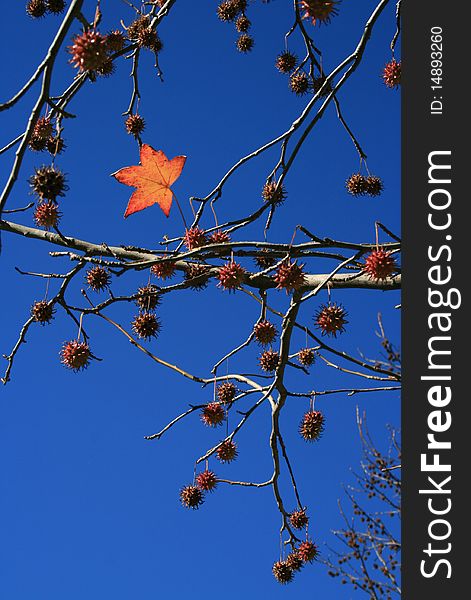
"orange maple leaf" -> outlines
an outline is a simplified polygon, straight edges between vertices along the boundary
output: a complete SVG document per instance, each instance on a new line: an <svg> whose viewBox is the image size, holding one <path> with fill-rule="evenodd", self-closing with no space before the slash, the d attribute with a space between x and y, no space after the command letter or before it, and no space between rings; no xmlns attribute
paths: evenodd
<svg viewBox="0 0 471 600"><path fill-rule="evenodd" d="M170 160L166 156L162 150L157 151L147 144L142 144L140 152L140 165L125 167L112 174L119 182L136 188L130 199L124 214L125 218L150 206L157 203L168 218L173 198L173 193L170 187L179 177L186 161L186 156L177 156Z"/></svg>

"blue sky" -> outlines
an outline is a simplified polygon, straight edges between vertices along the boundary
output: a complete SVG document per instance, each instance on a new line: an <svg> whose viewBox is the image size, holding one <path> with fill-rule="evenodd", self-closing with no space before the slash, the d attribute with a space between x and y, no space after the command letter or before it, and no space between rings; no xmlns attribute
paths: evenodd
<svg viewBox="0 0 471 600"><path fill-rule="evenodd" d="M57 357L62 342L77 335L71 321L59 313L52 326L32 328L15 364L10 384L0 390L0 519L0 598L41 600L150 597L211 599L268 596L275 599L305 595L324 599L347 600L356 594L329 578L320 564L304 570L288 588L277 585L270 568L278 553L280 519L271 489L251 490L220 486L199 511L187 511L179 505L178 489L192 480L194 460L222 436L203 427L196 413L159 441L147 442L142 437L156 431L189 405L206 402L211 393L152 363L96 316L85 319L93 350L102 360L78 376L64 370ZM255 50L247 56L237 53L233 28L216 20L214 1L203 3L179 0L159 31L165 47L161 55L164 84L156 78L150 54L142 59L140 111L148 124L142 140L172 155L187 154L187 163L175 190L189 219L188 196L205 196L236 160L286 129L308 101L294 96L273 65L291 21L291 2L252 3L249 13L255 39ZM367 151L370 170L384 179L385 191L379 199L353 198L346 193L343 181L359 167L355 148L337 120L333 106L314 130L285 182L289 197L275 217L268 240L288 241L299 222L318 235L358 242L373 240L375 219L397 232L400 224L399 93L385 88L379 75L390 56L389 43L396 27L392 1L378 23L361 66L339 94L345 117ZM124 132L122 115L131 95L130 62L122 60L114 77L87 85L69 108L78 118L65 121L66 151L56 162L68 175L70 190L62 201L62 232L98 242L155 245L163 234L181 234L181 222L175 210L167 221L156 206L125 221L122 217L130 191L108 176L120 167L137 163L137 144ZM333 539L329 531L341 525L336 502L360 457L360 443L356 432L355 407L365 408L374 438L386 438L385 423L399 424L399 395L391 393L319 398L317 406L326 416L326 430L320 443L307 446L296 432L300 418L308 408L307 400L292 398L283 413L282 426L297 476L303 502L310 508L312 534L321 548ZM258 307L241 294L228 295L212 286L198 295L187 291L167 297L159 311L163 324L162 334L148 346L161 357L199 375L208 376L211 366L232 347L245 339L258 315ZM12 267L61 273L71 268L68 260L49 257L47 245L4 235L0 267L2 280L1 353L9 353L33 301L45 296L44 280L20 276ZM27 79L50 42L58 19L50 17L39 22L26 18L22 1L5 5L2 13L10 34L0 40L4 60L0 99L10 97ZM377 356L381 348L375 335L377 312L382 312L387 332L399 343L398 292L334 291L333 297L349 310L349 329L334 345L354 354ZM263 406L237 438L241 457L231 466L212 465L221 477L261 481L270 478L272 465L267 445L270 425L268 407ZM314 30L315 44L323 50L326 72L353 50L375 2L365 0L361 3L344 1L330 26ZM260 189L278 154L274 150L249 164L229 182L217 207L220 221L248 213L260 205ZM308 377L295 371L288 380L292 389L325 389L366 383L317 364ZM2 145L20 133L38 90L34 88L14 110L1 114ZM27 178L47 156L27 154L9 209L29 202ZM124 1L102 2L105 31L131 19L132 13ZM63 50L53 79L57 93L74 77ZM142 272L115 282L114 292L129 292L148 281ZM254 369L257 353L255 347L230 364L230 369ZM131 305L112 309L109 314L127 326L136 311ZM309 323L323 296L303 307L299 320ZM1 180L6 178L13 155L9 153L0 160ZM272 303L280 308L287 305L285 294L271 292ZM261 223L236 238L260 237ZM17 215L18 221L32 226L31 213ZM303 336L296 332L293 344L306 345ZM79 285L70 297L80 302ZM303 53L297 41L291 49Z"/></svg>

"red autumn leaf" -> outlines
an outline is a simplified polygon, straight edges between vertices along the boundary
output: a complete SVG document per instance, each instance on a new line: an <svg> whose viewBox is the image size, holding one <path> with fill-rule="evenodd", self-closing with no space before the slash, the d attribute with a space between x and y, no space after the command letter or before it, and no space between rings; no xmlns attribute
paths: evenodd
<svg viewBox="0 0 471 600"><path fill-rule="evenodd" d="M173 193L170 188L180 175L186 160L186 156L177 156L170 160L166 156L162 150L156 151L150 145L142 144L140 152L140 165L125 167L112 174L119 182L136 188L129 201L124 216L125 218L150 206L157 203L168 218L173 198Z"/></svg>

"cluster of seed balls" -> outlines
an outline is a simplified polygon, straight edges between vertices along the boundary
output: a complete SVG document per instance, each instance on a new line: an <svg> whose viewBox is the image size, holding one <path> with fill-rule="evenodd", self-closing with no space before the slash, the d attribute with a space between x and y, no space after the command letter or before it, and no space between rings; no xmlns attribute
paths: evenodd
<svg viewBox="0 0 471 600"><path fill-rule="evenodd" d="M147 15L141 15L128 26L126 33L129 40L134 42L141 48L145 48L156 53L160 52L163 48L163 44L156 31L151 27L151 18Z"/></svg>
<svg viewBox="0 0 471 600"><path fill-rule="evenodd" d="M273 564L273 574L279 583L289 583L293 578L295 572L300 570L305 564L313 561L316 557L318 552L315 544L307 538L284 559ZM196 510L204 503L206 493L215 491L218 483L217 474L207 468L195 476L194 483L184 486L180 491L180 501L185 508ZM222 425L226 417L226 409L235 399L237 389L232 382L228 381L218 385L216 389L217 400L205 405L201 412L201 420L206 426L215 428ZM304 415L300 424L299 431L302 437L309 442L318 441L324 429L324 418L321 412L310 410ZM231 463L237 456L237 446L230 437L221 442L216 449L216 457L222 463ZM297 530L307 529L309 519L305 509L297 509L289 515L290 525Z"/></svg>
<svg viewBox="0 0 471 600"><path fill-rule="evenodd" d="M29 140L29 148L36 152L41 152L47 150L53 157L63 152L65 145L63 138L55 130L54 122L52 120L49 115L44 117L41 117L36 121Z"/></svg>
<svg viewBox="0 0 471 600"><path fill-rule="evenodd" d="M75 36L72 45L67 49L71 55L70 63L81 73L86 72L106 76L112 75L114 71L113 54L122 51L127 41L136 45L140 48L147 49L157 54L162 50L163 45L161 40L152 24L151 18L147 15L140 15L126 27L126 34L119 30L110 31L106 36L95 29L89 29Z"/></svg>
<svg viewBox="0 0 471 600"><path fill-rule="evenodd" d="M278 70L285 74L291 74L289 82L290 88L295 95L303 95L311 91L316 93L323 87L325 80L325 75L321 74L317 77L309 77L307 73L301 69L296 69L298 62L297 56L286 50L278 56L275 63ZM218 5L217 12L219 19L226 22L233 22L240 35L236 43L237 47L240 52L246 53L253 49L254 39L248 34L251 24L245 13L247 6L247 0L225 0ZM299 3L305 18L310 18L313 24L319 23L326 24L330 22L331 17L338 13L336 6L339 2L323 0L307 0ZM332 90L329 83L322 91L322 96L328 95Z"/></svg>
<svg viewBox="0 0 471 600"><path fill-rule="evenodd" d="M140 48L146 48L156 53L160 52L163 47L162 41L155 30L151 26L151 21L148 15L141 15L128 26L126 33L127 38L132 42L136 43ZM128 134L133 135L136 139L140 140L140 134L144 131L146 124L144 118L138 112L128 114L125 123L125 127ZM125 37L121 31L112 31L106 36L109 42L110 38L115 46L115 51L119 51L124 47Z"/></svg>
<svg viewBox="0 0 471 600"><path fill-rule="evenodd" d="M111 55L124 49L126 38L125 34L118 30L103 35L94 29L90 29L76 36L68 50L71 55L71 62L79 71L102 75L110 75L114 69ZM59 169L52 165L38 168L30 179L31 187L39 199L34 218L37 225L48 230L58 226L61 216L57 203L57 198L64 195L67 188L65 176ZM54 156L63 152L65 144L59 133L54 133L54 124L49 116L39 118L35 124L29 140L29 147L36 152L47 150ZM150 18L142 14L127 27L127 40L157 52L161 50L162 44L156 32L151 26ZM136 114L128 115L125 125L127 132L138 138L145 125L143 118ZM32 0L28 5L27 10L34 17L42 16L38 7L42 3ZM47 4L49 12L59 12L59 5L50 0Z"/></svg>
<svg viewBox="0 0 471 600"><path fill-rule="evenodd" d="M63 343L60 353L60 358L63 365L75 372L78 372L87 368L92 358L92 354L88 342L77 339L68 341ZM42 325L48 324L52 321L55 311L54 305L53 301L42 300L33 303L31 310L31 316L34 321Z"/></svg>
<svg viewBox="0 0 471 600"><path fill-rule="evenodd" d="M308 539L307 530L309 519L305 508L300 508L289 514L289 522L292 528L296 530L306 530L306 540L302 542L289 553L286 558L275 562L272 569L273 574L276 580L282 584L286 584L292 581L296 572L300 571L307 563L311 563L318 557L318 549L314 542Z"/></svg>
<svg viewBox="0 0 471 600"><path fill-rule="evenodd" d="M288 259L284 261L278 266L277 271L273 278L277 289L285 289L289 293L302 287L306 281L302 265ZM194 250L212 244L230 244L230 234L221 230L215 231L209 237L205 231L197 226L186 229L183 239L185 245L188 250ZM247 274L246 269L239 263L232 259L217 269L216 277L218 281L218 287L233 292L241 286ZM199 290L205 288L211 275L211 267L197 263L192 263L185 268L185 281L190 289ZM175 262L167 259L152 266L151 271L153 275L162 279L167 279L173 276L176 270ZM266 268L268 258L263 252L255 259L258 265ZM221 254L226 253L222 249Z"/></svg>
<svg viewBox="0 0 471 600"><path fill-rule="evenodd" d="M298 96L302 96L310 92L316 94L321 90L320 97L325 97L332 91L332 87L329 82L325 86L326 76L322 73L317 76L310 77L303 69L298 67L298 56L287 50L278 55L275 62L276 67L280 73L289 75L289 87L292 92Z"/></svg>
<svg viewBox="0 0 471 600"><path fill-rule="evenodd" d="M58 209L57 198L64 195L68 188L64 174L55 165L39 167L30 179L30 185L39 199L34 215L36 224L46 229L57 227L61 214ZM140 339L149 340L157 336L162 326L154 312L160 301L160 296L156 287L150 284L139 289L135 298L141 312L132 320L132 330ZM341 305L331 302L321 306L314 317L316 325L324 335L335 337L345 330L347 312ZM288 293L298 290L306 284L304 265L290 259L286 259L279 264L273 277L277 289L283 289ZM363 271L375 280L384 280L391 276L397 269L394 257L390 252L378 247L367 256ZM196 226L186 229L183 241L189 251L212 244L229 245L231 240L229 233L223 230L216 230L209 235L201 228ZM232 259L217 269L218 287L233 292L241 286L247 274L243 266ZM196 262L186 266L184 276L187 287L196 291L207 287L212 268ZM100 292L109 287L111 276L107 268L97 265L87 272L87 283L93 291ZM271 346L277 335L276 327L265 319L254 325L253 336L261 346ZM277 206L284 201L286 194L282 184L267 180L262 191L262 199ZM168 257L151 266L151 274L162 280L170 279L176 272L176 263ZM263 351L259 358L259 365L265 372L272 373L278 368L280 361L279 353L270 347ZM34 320L44 324L52 320L53 306L44 301L34 305ZM48 117L38 119L33 135L35 139L51 139L53 125ZM254 259L257 266L264 271L274 266L276 260L265 250L261 250ZM297 352L297 359L303 367L310 367L314 362L316 353L310 348L304 348ZM74 370L80 370L88 365L88 360L81 359L74 363L73 355L76 344L71 345L72 357L62 362ZM222 256L230 251L223 248L217 252ZM84 346L79 346L83 356Z"/></svg>
<svg viewBox="0 0 471 600"><path fill-rule="evenodd" d="M259 321L254 325L253 332L254 338L260 346L265 347L270 346L275 340L278 333L275 325L268 320L264 319ZM280 358L279 353L270 347L262 352L259 358L259 365L263 371L270 373L274 372L280 364ZM302 366L309 367L315 362L315 354L313 348L303 348L297 352L297 359Z"/></svg>
<svg viewBox="0 0 471 600"><path fill-rule="evenodd" d="M67 49L71 56L70 62L81 73L88 72L92 77L97 75L107 77L113 74L115 69L112 58L113 54L122 51L127 41L137 44L139 48L146 48L156 53L162 51L163 45L156 31L151 25L151 18L147 15L140 15L126 28L126 34L119 30L110 31L107 35L103 35L95 29L90 29L75 36L72 45ZM50 120L46 117L38 120L34 131L30 139L29 145L32 150L39 151L47 150L54 155L60 154L65 148L64 140L59 136L52 135L53 128ZM145 121L138 113L128 115L125 124L126 131L138 139L145 127ZM45 3L41 0L32 0L27 7L29 14L36 17L44 16L40 7L47 4L49 12L53 12L54 0ZM55 12L59 12L59 2ZM65 4L62 2L62 10Z"/></svg>
<svg viewBox="0 0 471 600"><path fill-rule="evenodd" d="M35 169L34 174L30 177L29 182L33 192L38 199L34 214L34 220L37 225L48 230L57 226L59 222L61 215L57 201L59 197L63 197L68 189L65 174L53 165L44 165Z"/></svg>
<svg viewBox="0 0 471 600"><path fill-rule="evenodd" d="M360 173L353 173L346 182L346 188L349 193L354 196L361 196L368 195L374 197L380 196L384 188L382 180L378 177L369 175L365 176Z"/></svg>
<svg viewBox="0 0 471 600"><path fill-rule="evenodd" d="M113 73L109 53L121 50L126 40L121 32L112 32L106 37L93 30L76 37L70 50L73 64L81 71L91 70L106 75ZM57 225L60 216L56 202L57 196L63 196L66 188L64 175L53 167L41 167L29 181L40 200L34 216L37 224L48 229ZM135 299L140 311L131 324L134 332L141 339L150 339L158 334L162 325L154 312L160 301L157 288L151 285L139 288ZM293 580L294 574L317 557L318 551L313 541L305 540L284 559L273 563L273 575L279 583L286 584ZM254 39L246 33L251 23L244 13L247 4L245 0L228 0L218 5L218 17L224 21L234 21L241 35L236 44L241 53L251 51ZM196 475L195 484L185 486L180 492L181 503L188 508L197 509L204 503L204 493L214 491L217 485L216 474L208 469ZM210 403L202 409L201 416L203 423L210 427L222 425L226 416L224 407L234 400L236 392L234 384L227 382L217 386L218 401ZM340 305L330 303L321 307L314 318L323 334L335 336L344 330L346 312ZM35 150L47 149L54 155L60 153L64 146L62 138L54 138L52 124L46 116L38 120L30 141L31 148ZM87 368L92 356L88 343L72 340L64 343L61 352L61 360L64 365L76 372ZM149 17L143 16L135 20L128 29L128 37L137 41L139 45L158 52L162 47L156 32L150 29ZM379 249L370 254L366 261L365 270L373 279L385 279L393 273L396 267L394 259L389 252ZM305 283L303 266L287 260L280 265L274 278L279 289L296 290ZM383 189L380 178L355 174L347 181L347 189L354 195L379 195ZM311 410L304 415L299 428L300 433L306 441L318 441L324 428L324 416L318 411ZM218 274L219 286L230 291L237 289L244 279L245 269L238 263L231 261L220 268ZM231 239L226 232L216 231L209 238L197 227L186 231L185 240L188 250L212 243L228 243ZM336 14L335 2L311 1L300 2L302 7L313 21L328 22L332 14ZM317 93L326 79L322 76L311 81L303 70L291 74L290 87L294 93L301 95L312 89ZM66 5L62 0L31 0L26 7L32 17L42 17L46 12L61 13ZM90 288L99 293L110 286L111 274L102 266L94 266L87 273L86 279ZM276 327L266 319L254 325L254 337L262 346L271 345L277 334ZM43 300L34 303L31 312L32 318L43 325L51 321L54 314L54 303ZM285 199L284 188L268 181L262 192L263 199L279 206ZM231 463L237 456L237 446L230 438L219 445L216 455L221 463ZM206 266L195 265L188 269L186 279L198 290L207 283ZM384 69L384 82L389 87L397 87L400 83L400 64L393 60ZM271 348L262 353L259 360L262 370L274 372L279 364L279 354ZM297 66L297 57L289 52L278 55L276 66L281 73L291 73ZM152 274L163 279L171 278L175 271L174 263L167 261L152 266ZM145 127L144 119L137 114L129 116L126 122L128 133L138 137ZM307 526L309 520L303 508L290 514L290 523L296 530ZM298 359L303 366L311 366L316 356L311 348L299 350ZM267 257L262 255L257 262L261 268L268 268ZM326 95L332 90L327 86Z"/></svg>
<svg viewBox="0 0 471 600"><path fill-rule="evenodd" d="M227 23L233 23L238 33L240 34L236 42L237 49L242 53L247 53L251 51L254 45L254 39L248 32L251 26L251 22L246 15L247 5L248 4L247 0L225 0L217 6L217 15L220 20Z"/></svg>
<svg viewBox="0 0 471 600"><path fill-rule="evenodd" d="M216 428L222 424L226 417L226 408L232 404L235 398L237 391L236 386L229 380L218 385L216 389L216 399L212 402L204 406L201 411L201 421L208 427ZM193 484L188 485L182 488L180 492L180 499L183 506L187 508L198 509L204 502L204 496L205 492L213 492L217 485L217 478L214 472L207 469L197 475ZM236 444L230 438L223 441L219 444L215 453L218 460L222 463L232 463L237 457L238 453Z"/></svg>
<svg viewBox="0 0 471 600"><path fill-rule="evenodd" d="M26 11L29 16L33 18L42 18L48 14L52 14L57 15L63 12L65 8L66 4L65 0L29 0L26 5Z"/></svg>
<svg viewBox="0 0 471 600"><path fill-rule="evenodd" d="M316 327L321 330L322 335L334 337L345 331L347 312L340 304L329 302L319 308L314 318ZM307 283L303 264L299 264L296 260L285 259L277 268L273 280L276 284L276 289L283 289L288 293L298 290ZM378 247L367 256L364 266L364 272L373 280L381 281L391 277L397 268L395 258L390 252ZM247 273L242 265L232 259L217 270L218 287L233 292L241 286ZM224 231L215 232L208 238L204 230L196 226L186 230L183 242L189 250L202 247L210 243L227 243L231 240ZM204 289L207 285L211 274L209 266L195 263L185 268L185 280L189 288L196 290ZM277 335L276 326L265 319L255 323L253 334L256 341L262 346L271 346ZM259 364L262 370L269 373L276 371L280 362L279 353L270 347L262 352L259 358ZM171 278L176 270L175 262L167 259L152 266L151 271L154 276L163 280ZM301 365L308 367L314 363L316 353L310 348L303 348L297 354L297 358ZM263 269L271 268L275 260L262 251L255 259L257 266Z"/></svg>
<svg viewBox="0 0 471 600"><path fill-rule="evenodd" d="M318 553L316 545L307 538L283 560L275 562L273 566L273 575L282 584L292 581L295 572L300 570L307 563L311 563L316 557ZM222 425L226 417L225 407L229 406L235 399L237 388L232 382L227 381L218 385L216 389L217 400L204 406L201 412L201 420L206 426L214 428ZM216 474L207 468L196 476L194 483L183 487L180 491L180 499L183 506L190 509L197 509L205 502L205 493L215 491L218 482ZM60 353L62 363L68 368L76 372L87 368L92 356L88 343L72 340L64 343ZM299 427L300 434L307 442L313 442L319 439L324 429L324 418L321 412L311 410L304 414ZM90 287L96 291L104 290L110 283L109 273L100 266L95 266L87 272L86 279ZM229 438L220 443L216 451L216 457L222 463L231 463L238 457L237 445ZM54 310L52 302L44 301L35 302L31 310L34 320L44 324L52 319ZM148 313L149 309L157 306L155 291L149 286L138 291L137 304ZM292 512L289 517L290 524L295 529L300 530L307 527L309 519L304 508ZM262 321L255 326L259 338L265 342L272 341L276 333L273 326L267 326L267 322Z"/></svg>
<svg viewBox="0 0 471 600"><path fill-rule="evenodd" d="M153 284L140 287L134 297L140 313L131 322L132 331L140 340L150 340L158 335L161 329L161 323L155 313L161 299L159 289ZM265 349L259 357L259 366L265 372L274 373L280 364L280 354L271 347L278 334L276 326L265 318L254 324L253 337ZM335 337L345 331L347 312L340 304L330 301L318 308L314 318L315 325L324 335ZM378 281L391 277L397 269L395 258L391 252L378 247L367 256L363 271L371 278ZM273 278L277 289L284 289L289 293L305 285L306 280L302 265L288 259L279 265ZM210 403L203 410L202 420L209 426L221 425L225 418L223 404L230 404L235 395L235 387L229 382L218 388L219 402ZM91 353L87 343L66 342L63 351L62 362L74 371L80 371L89 365ZM237 262L231 260L217 270L218 286L231 292L237 289L242 283L246 274L245 269ZM43 226L50 225L47 214L57 216L56 196L62 191L56 186L54 195L48 187L45 197L41 196L35 214L36 221ZM95 292L101 292L110 287L111 275L108 269L99 264L88 269L86 278L89 288ZM185 280L189 288L196 290L206 286L210 276L207 265L195 264L186 268ZM33 320L44 325L52 320L54 312L53 302L44 301L34 302L31 312ZM37 193L44 194L43 183L45 178L54 181L63 175L53 167L41 167L31 179L31 184ZM167 258L151 266L151 274L162 280L170 279L176 271L175 262ZM316 361L314 349L306 347L297 352L297 359L302 366L309 367ZM265 269L273 264L273 259L262 251L255 259L258 267ZM208 241L204 231L196 227L187 231L188 238ZM218 238L223 237L224 232L216 232ZM187 247L194 247L191 242Z"/></svg>
<svg viewBox="0 0 471 600"><path fill-rule="evenodd" d="M360 173L354 173L346 182L347 191L354 196L358 196L369 195L375 197L380 195L384 188L382 180L378 177L369 175L365 176ZM393 59L384 67L382 75L384 84L389 88L399 88L401 81L401 62Z"/></svg>
<svg viewBox="0 0 471 600"><path fill-rule="evenodd" d="M368 195L372 197L378 197L384 191L384 184L380 177L368 174L364 175L358 172L351 175L346 182L346 189L352 195L358 197ZM287 194L283 183L272 180L268 180L265 184L262 190L262 199L267 203L277 207L283 204L286 200ZM195 241L201 245L205 245L208 241L198 239Z"/></svg>
<svg viewBox="0 0 471 600"><path fill-rule="evenodd" d="M226 419L228 410L236 398L237 388L232 382L228 381L218 385L216 389L216 397L213 401L203 406L200 413L200 417L203 424L210 428L217 428L221 426ZM304 414L299 426L299 432L305 441L312 442L318 441L324 430L325 421L322 412L311 410ZM216 456L221 463L231 463L237 456L237 445L230 439L225 439L218 447L216 451ZM192 506L184 502L182 503L189 508L198 508L199 504ZM213 487L217 484L215 480ZM207 491L203 486L203 491Z"/></svg>
<svg viewBox="0 0 471 600"><path fill-rule="evenodd" d="M34 217L36 224L44 229L49 230L58 226L62 214L59 210L57 203L58 196L63 196L67 188L65 175L55 165L44 166L35 169L35 173L29 180L34 192L39 198ZM38 119L33 129L29 142L30 149L36 152L48 151L54 157L62 153L66 147L63 137L58 133L54 133L54 125L50 117L46 116ZM127 132L138 138L144 129L145 125L144 119L138 114L128 115L125 125ZM227 241L222 235L213 234L211 243L221 243Z"/></svg>
<svg viewBox="0 0 471 600"><path fill-rule="evenodd" d="M134 296L139 311L132 321L131 328L138 338L148 340L157 336L161 328L161 323L154 313L160 302L160 296L156 286L150 284L139 288ZM74 340L64 343L61 352L61 362L68 368L75 372L80 371L88 367L92 358L92 354L88 343ZM90 289L95 292L102 292L109 288L111 281L111 273L104 267L97 265L88 269L85 279ZM31 315L33 320L43 325L50 323L54 315L54 306L52 301L43 300L34 303L31 309Z"/></svg>
<svg viewBox="0 0 471 600"><path fill-rule="evenodd" d="M318 549L314 542L309 540L305 540L287 556L285 560L280 560L275 562L272 569L274 577L279 583L284 584L290 583L294 578L295 573L301 570L303 566L314 561L318 554Z"/></svg>
<svg viewBox="0 0 471 600"><path fill-rule="evenodd" d="M160 305L161 299L158 289L155 285L149 284L145 286L139 287L137 292L134 296L135 302L139 309L138 313L131 322L131 328L134 333L139 339L148 341L157 336L161 329L161 321L155 314L156 308ZM91 268L87 271L86 278L89 288L95 292L101 292L109 288L111 281L111 276L109 271L104 267L98 265Z"/></svg>

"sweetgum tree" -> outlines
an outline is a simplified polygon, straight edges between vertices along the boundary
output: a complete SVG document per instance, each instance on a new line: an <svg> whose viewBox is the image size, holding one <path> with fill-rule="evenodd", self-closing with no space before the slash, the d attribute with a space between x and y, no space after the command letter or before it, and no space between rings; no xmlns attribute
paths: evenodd
<svg viewBox="0 0 471 600"><path fill-rule="evenodd" d="M291 1L284 35L270 32L270 13L279 2L226 0L212 7L213 28L229 42L214 52L241 53L247 80L246 88L235 90L241 105L250 104L250 87L258 77L251 69L251 55L258 51L257 34L278 35L279 54L267 57L266 68L277 71L295 115L290 123L270 123L274 135L255 148L245 148L224 172L216 172L210 156L224 151L225 132L207 146L206 180L212 182L206 193L194 187L185 167L192 159L181 146L178 154L166 150L171 141L148 135L162 118L172 121L178 130L181 114L159 114L158 95L166 93L166 57L180 50L186 39L164 35L174 15L185 17L178 0L167 0L113 4L81 0L29 0L25 10L41 41L44 23L54 21L55 31L43 56L31 56L32 76L0 106L3 119L13 118L21 133L5 141L1 152L5 183L0 198L2 244L6 248L15 235L26 245L36 239L35 252L43 259L44 269L4 265L37 282L36 298L21 298L26 316L10 349L5 348L2 383L14 385L15 371L39 349L23 348L33 328L57 327L65 341L50 360L57 360L77 378L107 359L102 343L95 344L94 331L99 321L107 323L110 339L116 333L128 340L143 358L185 380L204 391L204 401L178 407L173 418L145 440L158 440L177 429L181 421L199 416L199 427L214 431L205 450L197 453L188 473L181 473L180 503L187 508L204 510L206 499L224 485L270 489L280 517L280 550L274 547L273 575L280 584L287 584L319 557L321 540L317 540L315 520L300 490L307 465L292 462L286 442L299 435L309 454L314 446L321 457L322 433L331 427L323 408L329 395L389 394L399 389L400 370L387 359L371 359L344 343L355 319L348 306L352 294L361 293L376 315L377 296L387 291L389 309L398 308L401 240L388 224L369 218L384 199L388 184L376 170L361 141L363 129L368 129L368 102L350 115L348 88L359 71L391 94L400 86L401 66L396 47L400 31L400 3L390 11L391 0L378 1L359 29L352 30L352 49L339 60L334 60L336 43L335 23L344 5L334 0ZM70 202L74 202L74 180L87 177L78 161L63 168L75 138L67 133L81 117L80 108L97 94L112 96L127 76L130 84L129 98L122 98L122 115L114 115L121 132L102 134L100 119L83 122L89 145L105 154L110 146L123 147L122 163L115 165L113 187L116 198L127 198L125 227L100 224L99 239L87 236L88 226L95 233L93 204L99 201L113 217L118 213L118 199L93 197L93 181L89 181L81 220L67 220ZM161 331L172 332L172 321L162 319L162 309L183 294L208 295L207 312L222 299L230 307L220 333L230 329L238 340L220 355L205 355L206 371L194 370L201 315L194 313L194 328L187 331L176 360L170 341L160 345ZM350 218L329 198L316 198L315 190L325 168L319 161L328 129L321 128L326 118L352 147L351 171L338 172L335 155L327 158L333 172L332 195L348 199L356 218L367 211L369 239L359 239L354 226L349 238L337 239L338 221ZM230 476L242 448L238 442L240 431L249 429L254 413L263 407L270 427L266 447L271 457L272 473L260 481ZM376 28L391 32L380 71L363 68ZM218 79L231 79L231 70L212 71L213 56L201 56L201 77L207 78L208 94L217 94ZM127 222L144 217L152 222L152 242L125 236ZM321 152L307 174L298 170L315 143ZM282 428L283 415L302 409L297 430ZM345 378L343 387L323 385L325 371ZM304 195L314 198L310 211L299 210L299 179ZM159 81L154 96L141 93L149 77ZM330 220L320 219L316 202L330 205ZM251 319L241 319L240 303L250 302ZM242 131L245 123L237 114L226 114ZM188 90L188 102L197 108L201 99ZM378 587L356 585L375 598ZM298 224L292 228L283 226L293 214ZM30 201L20 202L28 185ZM225 113L225 97L219 99L220 112ZM243 175L252 168L250 186ZM183 63L179 77L187 76ZM297 194L289 193L296 181Z"/></svg>

